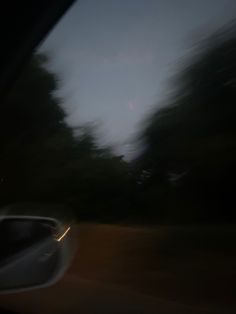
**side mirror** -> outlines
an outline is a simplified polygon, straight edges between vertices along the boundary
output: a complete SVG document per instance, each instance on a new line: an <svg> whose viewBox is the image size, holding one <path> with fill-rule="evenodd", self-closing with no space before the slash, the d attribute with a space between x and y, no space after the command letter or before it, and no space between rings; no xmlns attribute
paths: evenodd
<svg viewBox="0 0 236 314"><path fill-rule="evenodd" d="M66 226L56 219L46 217L24 216L7 216L0 219L0 293L16 292L24 290L48 286L54 283L62 276L69 265L72 255L73 249L71 245L72 237L71 226Z"/></svg>

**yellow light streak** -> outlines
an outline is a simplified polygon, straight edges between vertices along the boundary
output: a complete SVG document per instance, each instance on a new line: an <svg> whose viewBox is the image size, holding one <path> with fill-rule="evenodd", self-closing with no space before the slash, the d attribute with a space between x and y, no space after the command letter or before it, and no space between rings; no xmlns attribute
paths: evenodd
<svg viewBox="0 0 236 314"><path fill-rule="evenodd" d="M72 227L68 227L62 235L58 238L55 240L59 242L64 238L71 228Z"/></svg>

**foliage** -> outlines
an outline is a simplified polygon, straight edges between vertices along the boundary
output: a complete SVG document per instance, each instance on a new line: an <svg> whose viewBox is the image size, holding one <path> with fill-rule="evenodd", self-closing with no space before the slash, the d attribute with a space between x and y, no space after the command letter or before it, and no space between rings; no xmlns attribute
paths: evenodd
<svg viewBox="0 0 236 314"><path fill-rule="evenodd" d="M146 148L139 161L141 169L147 169L151 174L150 178L146 184L152 187L152 214L158 215L158 208L154 205L158 203L160 208L167 206L165 218L182 221L230 221L236 218L234 207L235 200L234 195L234 182L236 174L236 146L235 142L236 134L235 118L236 114L236 28L221 31L202 43L201 47L195 48L194 54L185 67L174 81L175 91L170 97L168 105L158 110L149 117L141 136Z"/></svg>
<svg viewBox="0 0 236 314"><path fill-rule="evenodd" d="M109 148L101 149L96 143L92 129L87 126L79 126L79 136L74 136L75 132L64 122L65 114L60 105L61 101L55 95L58 85L57 77L47 69L47 59L41 55L36 55L28 65L23 74L12 90L6 102L0 106L0 176L1 180L0 199L1 205L18 202L47 202L63 204L72 207L77 217L91 219L100 219L104 217L112 217L112 211L120 215L122 211L119 211L120 195L126 192L126 184L128 184L128 166L126 162L117 156L113 156Z"/></svg>
<svg viewBox="0 0 236 314"><path fill-rule="evenodd" d="M96 141L96 129L86 125L72 129L65 122L66 115L61 105L62 101L56 97L56 92L59 87L58 77L47 69L47 57L40 55L35 55L10 93L6 101L0 104L0 205L29 202L59 204L63 204L65 208L71 208L78 219L151 223L218 222L233 222L236 218L234 207L234 183L236 175L236 129L235 125L236 107L236 34L235 27L229 30L220 32L203 42L200 47L195 47L192 56L173 81L174 91L167 100L167 104L154 112L146 119L140 138L143 145L141 154L137 160L128 163L120 156L115 155L109 147L101 148Z"/></svg>

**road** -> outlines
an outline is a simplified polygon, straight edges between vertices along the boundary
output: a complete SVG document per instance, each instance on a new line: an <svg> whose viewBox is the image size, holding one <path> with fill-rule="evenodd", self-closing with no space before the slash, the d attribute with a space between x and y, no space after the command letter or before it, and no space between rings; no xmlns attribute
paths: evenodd
<svg viewBox="0 0 236 314"><path fill-rule="evenodd" d="M175 314L179 313L184 314L205 314L216 313L215 311L195 309L189 306L183 305L173 302L161 300L157 298L148 296L127 290L127 289L111 285L84 279L69 275L67 275L58 284L53 287L15 295L1 296L0 303L7 308L23 313L32 313L39 314L43 313L58 314L74 314L78 313L87 314L122 314L158 314Z"/></svg>
<svg viewBox="0 0 236 314"><path fill-rule="evenodd" d="M204 253L199 248L202 242L205 247L208 240L209 247L215 238L215 233L225 239L224 243L235 245L235 234L227 229L222 229L211 231L198 228L192 231L188 229L160 228L155 230L129 227L96 225L79 226L78 243L78 249L70 268L61 280L56 284L47 288L11 295L0 295L0 305L21 313L76 314L116 313L159 314L216 314L220 313L231 314L236 313L235 298L233 291L235 280L235 259L228 257L225 250L221 252L222 248L214 246L215 251L208 250ZM185 237L197 239L197 243L192 242L186 246ZM192 248L197 245L197 254ZM199 242L200 234L204 240ZM181 234L180 241L177 235Z"/></svg>

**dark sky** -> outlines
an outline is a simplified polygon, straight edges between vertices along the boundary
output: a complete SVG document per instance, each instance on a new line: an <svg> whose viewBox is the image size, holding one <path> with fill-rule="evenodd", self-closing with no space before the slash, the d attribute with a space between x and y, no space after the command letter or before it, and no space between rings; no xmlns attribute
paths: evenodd
<svg viewBox="0 0 236 314"><path fill-rule="evenodd" d="M128 156L132 154L132 138L140 129L141 122L154 105L158 106L168 94L168 80L175 72L180 59L187 55L193 44L234 18L236 11L236 0L81 0L72 7L54 29L40 48L41 51L46 51L51 57L51 68L60 75L61 83L60 95L64 98L64 107L68 114L68 123L73 126L86 122L96 122L99 126L99 136L100 143L112 143L119 152Z"/></svg>

